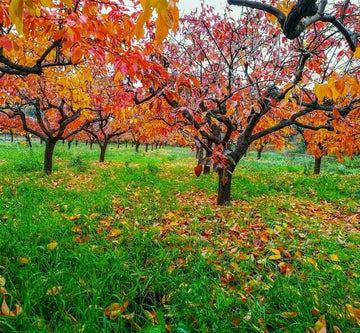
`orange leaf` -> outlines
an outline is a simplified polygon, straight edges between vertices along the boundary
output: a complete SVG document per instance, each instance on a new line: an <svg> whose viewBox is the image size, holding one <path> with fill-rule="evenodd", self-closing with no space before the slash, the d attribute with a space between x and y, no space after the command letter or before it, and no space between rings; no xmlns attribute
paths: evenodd
<svg viewBox="0 0 360 333"><path fill-rule="evenodd" d="M357 325L359 325L360 327L360 309L355 308L349 304L346 304L346 307L349 312L351 317L356 321Z"/></svg>
<svg viewBox="0 0 360 333"><path fill-rule="evenodd" d="M74 64L76 64L80 62L83 56L83 52L81 48L80 47L76 47L71 50L71 62Z"/></svg>
<svg viewBox="0 0 360 333"><path fill-rule="evenodd" d="M289 318L296 317L297 315L297 313L295 312L284 312L280 314L282 315L281 316L284 318Z"/></svg>

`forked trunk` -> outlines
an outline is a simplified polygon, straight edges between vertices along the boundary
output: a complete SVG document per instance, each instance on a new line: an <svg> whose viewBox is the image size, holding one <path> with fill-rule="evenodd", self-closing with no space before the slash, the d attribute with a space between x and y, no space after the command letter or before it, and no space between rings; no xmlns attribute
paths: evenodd
<svg viewBox="0 0 360 333"><path fill-rule="evenodd" d="M48 139L48 140L45 141L45 146L44 165L44 169L45 173L49 175L52 173L53 155L54 149L57 141Z"/></svg>
<svg viewBox="0 0 360 333"><path fill-rule="evenodd" d="M322 157L315 157L314 173L315 174L320 174L321 166Z"/></svg>

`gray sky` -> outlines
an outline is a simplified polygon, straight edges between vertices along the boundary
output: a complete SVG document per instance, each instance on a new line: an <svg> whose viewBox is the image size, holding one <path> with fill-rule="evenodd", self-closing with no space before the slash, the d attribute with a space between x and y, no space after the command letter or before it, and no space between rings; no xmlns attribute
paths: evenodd
<svg viewBox="0 0 360 333"><path fill-rule="evenodd" d="M188 13L193 10L197 8L200 8L201 0L179 0L178 5L180 12L181 16L184 13ZM204 3L212 6L218 11L222 13L228 1L224 0L204 0Z"/></svg>

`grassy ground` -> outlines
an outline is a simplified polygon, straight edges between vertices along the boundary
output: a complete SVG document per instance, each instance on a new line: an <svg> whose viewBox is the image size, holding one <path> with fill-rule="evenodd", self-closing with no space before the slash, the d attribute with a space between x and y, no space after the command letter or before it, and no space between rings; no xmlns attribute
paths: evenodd
<svg viewBox="0 0 360 333"><path fill-rule="evenodd" d="M256 161L252 153L238 165L233 182L233 205L224 208L216 207L216 174L194 177L194 155L186 149L171 148L136 154L132 148L111 146L107 156L108 162L102 165L95 162L100 151L81 145L69 149L59 143L55 152L55 170L52 176L45 176L41 170L43 146L37 145L31 150L22 144L0 143L0 283L3 299L16 316L0 315L0 332L154 332L326 332L360 332L360 239L359 159L340 165L329 159L325 161L323 173L318 177L311 174L312 160L304 156L285 155L265 152L262 161Z"/></svg>

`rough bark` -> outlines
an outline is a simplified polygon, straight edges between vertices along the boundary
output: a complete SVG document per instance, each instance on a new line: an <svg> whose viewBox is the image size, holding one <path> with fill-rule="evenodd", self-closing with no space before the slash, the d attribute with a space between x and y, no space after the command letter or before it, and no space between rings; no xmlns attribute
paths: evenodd
<svg viewBox="0 0 360 333"><path fill-rule="evenodd" d="M224 171L223 169L219 169L218 172L218 187L217 204L221 206L227 205L230 203L231 199L231 188L232 174L231 174L226 171L225 172L227 172L227 181L224 181Z"/></svg>
<svg viewBox="0 0 360 333"><path fill-rule="evenodd" d="M314 172L314 174L318 175L319 173L320 175L321 165L322 157L315 157Z"/></svg>
<svg viewBox="0 0 360 333"><path fill-rule="evenodd" d="M107 147L108 144L105 142L101 143L99 143L100 151L99 163L100 161L102 164L105 160L106 151Z"/></svg>
<svg viewBox="0 0 360 333"><path fill-rule="evenodd" d="M45 141L45 146L44 165L44 169L45 173L49 175L52 173L53 163L53 154L55 146L57 141L49 139Z"/></svg>

